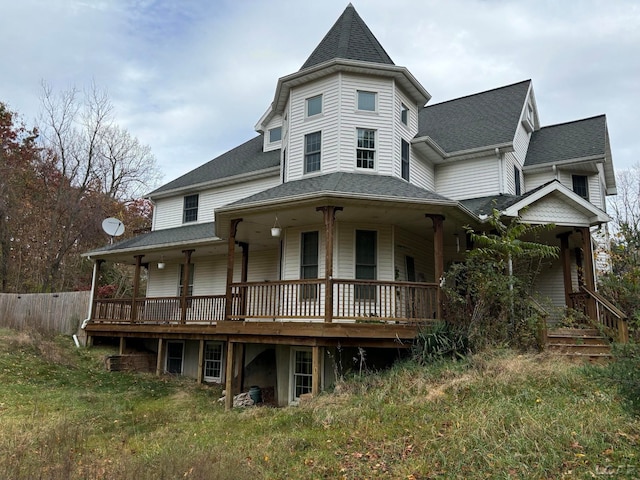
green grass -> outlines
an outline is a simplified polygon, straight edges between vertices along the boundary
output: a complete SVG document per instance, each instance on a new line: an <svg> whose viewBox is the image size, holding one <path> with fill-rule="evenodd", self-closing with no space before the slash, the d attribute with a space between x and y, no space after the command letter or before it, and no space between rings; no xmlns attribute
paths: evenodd
<svg viewBox="0 0 640 480"><path fill-rule="evenodd" d="M457 362L441 362L424 368L405 362L388 371L354 378L339 384L337 389L298 407L236 409L228 413L218 400L222 387L200 386L187 379L155 377L147 374L106 373L102 360L107 350L74 348L71 338L51 338L0 329L0 479L291 479L324 478L369 479L486 478L496 479L617 478L640 478L640 420L629 413L613 387L592 372L602 367L585 367L542 355L520 355L510 352L493 352Z"/></svg>

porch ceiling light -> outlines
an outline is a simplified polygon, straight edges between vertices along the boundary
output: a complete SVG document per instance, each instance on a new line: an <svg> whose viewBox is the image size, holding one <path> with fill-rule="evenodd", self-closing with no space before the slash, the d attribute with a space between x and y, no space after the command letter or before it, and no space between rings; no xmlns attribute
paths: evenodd
<svg viewBox="0 0 640 480"><path fill-rule="evenodd" d="M276 214L274 225L271 229L271 236L275 238L279 238L281 235L281 228L278 221L277 215Z"/></svg>
<svg viewBox="0 0 640 480"><path fill-rule="evenodd" d="M158 262L157 267L161 270L165 268L165 265L164 260L162 255L161 258L160 262Z"/></svg>

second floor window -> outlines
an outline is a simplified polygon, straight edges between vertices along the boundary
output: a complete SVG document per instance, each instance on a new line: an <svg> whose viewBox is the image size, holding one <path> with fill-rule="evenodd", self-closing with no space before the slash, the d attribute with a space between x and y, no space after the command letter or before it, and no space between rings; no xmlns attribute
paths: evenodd
<svg viewBox="0 0 640 480"><path fill-rule="evenodd" d="M374 169L375 167L375 130L369 129L357 129L357 168Z"/></svg>
<svg viewBox="0 0 640 480"><path fill-rule="evenodd" d="M282 133L282 129L281 127L277 127L269 130L269 142L271 143L281 141Z"/></svg>
<svg viewBox="0 0 640 480"><path fill-rule="evenodd" d="M409 164L410 150L409 143L403 139L401 141L401 175L404 180L409 181L409 168L410 162Z"/></svg>
<svg viewBox="0 0 640 480"><path fill-rule="evenodd" d="M318 96L311 97L306 99L306 116L309 117L322 113L322 95L316 95Z"/></svg>
<svg viewBox="0 0 640 480"><path fill-rule="evenodd" d="M401 104L400 114L400 118L401 122L405 125L408 125L408 115L409 111L407 106L403 104Z"/></svg>
<svg viewBox="0 0 640 480"><path fill-rule="evenodd" d="M318 171L320 171L321 165L321 132L316 132L305 135L305 155L304 172L307 173Z"/></svg>
<svg viewBox="0 0 640 480"><path fill-rule="evenodd" d="M583 175L572 175L573 191L577 194L583 198L588 200L589 196L588 187L588 180L587 176Z"/></svg>
<svg viewBox="0 0 640 480"><path fill-rule="evenodd" d="M520 172L519 168L515 165L514 166L514 173L515 193L516 195L520 195L522 194L521 181Z"/></svg>
<svg viewBox="0 0 640 480"><path fill-rule="evenodd" d="M183 219L183 223L194 222L198 220L198 211L199 197L198 193L193 195L189 195L184 197Z"/></svg>
<svg viewBox="0 0 640 480"><path fill-rule="evenodd" d="M357 110L376 112L376 92L361 91L357 91Z"/></svg>

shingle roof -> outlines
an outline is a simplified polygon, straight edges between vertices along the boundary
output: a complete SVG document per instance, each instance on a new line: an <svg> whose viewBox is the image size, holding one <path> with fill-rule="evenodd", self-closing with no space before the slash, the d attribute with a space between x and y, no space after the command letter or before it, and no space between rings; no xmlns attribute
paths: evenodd
<svg viewBox="0 0 640 480"><path fill-rule="evenodd" d="M419 112L419 129L417 137L429 136L447 153L460 151L512 142L524 107L531 81L527 80L522 82L476 94L425 107Z"/></svg>
<svg viewBox="0 0 640 480"><path fill-rule="evenodd" d="M504 195L491 196L469 199L459 201L466 209L472 212L476 215L490 215L494 208L501 211L520 200L522 196L503 194Z"/></svg>
<svg viewBox="0 0 640 480"><path fill-rule="evenodd" d="M529 166L594 156L606 154L606 119L605 115L598 116L571 122L545 127L533 132L530 141L524 166Z"/></svg>
<svg viewBox="0 0 640 480"><path fill-rule="evenodd" d="M233 203L229 206L240 206L257 202L262 202L278 200L285 200L290 197L304 195L328 193L333 194L352 194L421 200L452 201L447 198L417 186L395 177L378 175L340 172L327 174L288 182L248 197Z"/></svg>
<svg viewBox="0 0 640 480"><path fill-rule="evenodd" d="M148 194L152 197L156 194L181 188L257 171L278 166L280 161L280 149L263 153L263 134L250 140L170 182Z"/></svg>
<svg viewBox="0 0 640 480"><path fill-rule="evenodd" d="M302 66L301 70L338 58L343 59L363 61L382 64L395 65L389 56L351 4L349 4L343 13Z"/></svg>
<svg viewBox="0 0 640 480"><path fill-rule="evenodd" d="M85 254L89 256L103 253L116 253L120 251L153 247L167 246L181 243L208 239L213 240L217 238L214 233L215 231L215 226L214 222L202 223L152 231L141 235L99 248Z"/></svg>

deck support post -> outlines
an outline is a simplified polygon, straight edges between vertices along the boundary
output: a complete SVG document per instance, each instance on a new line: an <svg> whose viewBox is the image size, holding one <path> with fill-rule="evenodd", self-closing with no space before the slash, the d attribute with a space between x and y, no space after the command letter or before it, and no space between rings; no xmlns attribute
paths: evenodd
<svg viewBox="0 0 640 480"><path fill-rule="evenodd" d="M232 290L234 265L235 261L235 236L236 238L238 224L243 220L241 218L231 220L230 224L230 228L228 241L227 266L226 294L225 305L225 311L224 320L228 322L232 313L232 306L233 294Z"/></svg>
<svg viewBox="0 0 640 480"><path fill-rule="evenodd" d="M325 304L324 321L331 324L333 317L333 286L332 282L333 278L333 254L334 242L335 220L335 212L343 210L343 207L329 206L317 207L315 211L320 211L323 213L325 228Z"/></svg>
<svg viewBox="0 0 640 480"><path fill-rule="evenodd" d="M234 349L234 360L233 379L232 392L235 394L242 392L244 380L243 375L244 371L245 347L245 343L237 343Z"/></svg>
<svg viewBox="0 0 640 480"><path fill-rule="evenodd" d="M321 373L320 369L321 363L321 347L317 346L313 346L312 349L312 396L316 397L320 394L321 384Z"/></svg>
<svg viewBox="0 0 640 480"><path fill-rule="evenodd" d="M119 355L123 355L125 353L126 347L126 338L122 336L120 337L119 348Z"/></svg>
<svg viewBox="0 0 640 480"><path fill-rule="evenodd" d="M182 272L182 282L181 301L181 323L184 324L186 323L187 308L187 297L189 294L190 269L191 263L191 256L194 251L192 248L187 250L183 250L182 252L185 256L184 264Z"/></svg>
<svg viewBox="0 0 640 480"><path fill-rule="evenodd" d="M436 319L442 319L442 293L441 284L444 273L444 240L443 223L445 218L443 215L435 214L425 214L426 217L431 219L433 224L434 258L434 275L435 281L438 285L436 293Z"/></svg>
<svg viewBox="0 0 640 480"><path fill-rule="evenodd" d="M227 345L226 365L225 372L225 409L230 411L233 407L233 388L234 352L234 343L228 340Z"/></svg>
<svg viewBox="0 0 640 480"><path fill-rule="evenodd" d="M199 343L198 364L197 383L199 384L203 383L203 377L204 355L204 340L200 340Z"/></svg>
<svg viewBox="0 0 640 480"><path fill-rule="evenodd" d="M568 239L572 232L565 232L557 236L560 240L561 244L560 249L560 257L562 265L565 297L565 303L567 307L571 307L571 297L570 295L573 291L571 275L571 262L569 246L569 241Z"/></svg>
<svg viewBox="0 0 640 480"><path fill-rule="evenodd" d="M164 346L162 337L158 339L157 353L156 372L156 376L160 376L162 372L163 368L162 369L163 359L163 350Z"/></svg>
<svg viewBox="0 0 640 480"><path fill-rule="evenodd" d="M134 257L136 260L135 269L133 283L132 302L131 309L131 323L135 323L137 320L137 314L136 301L139 294L140 274L142 262L143 255L137 255Z"/></svg>

